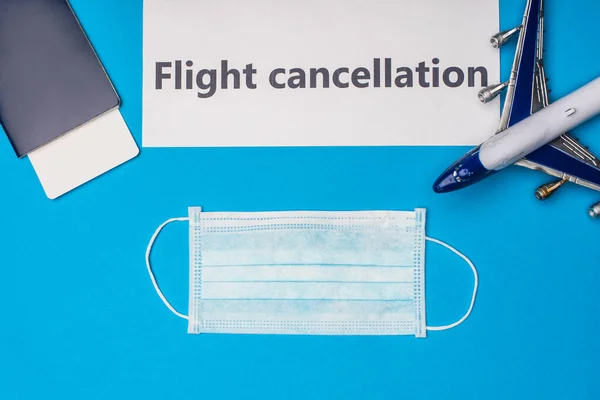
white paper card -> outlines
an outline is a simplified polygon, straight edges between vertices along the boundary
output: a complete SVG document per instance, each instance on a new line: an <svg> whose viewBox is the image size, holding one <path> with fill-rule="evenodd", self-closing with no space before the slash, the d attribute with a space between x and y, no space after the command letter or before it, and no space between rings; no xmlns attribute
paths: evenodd
<svg viewBox="0 0 600 400"><path fill-rule="evenodd" d="M302 146L475 145L491 136L496 130L499 118L499 99L487 105L480 104L476 94L482 87L499 81L499 53L489 45L489 37L498 31L499 19L498 0L203 0L144 0L143 146L151 147Z"/></svg>
<svg viewBox="0 0 600 400"><path fill-rule="evenodd" d="M55 199L137 156L139 150L118 108L116 108L86 123L28 154L30 160L48 198Z"/></svg>

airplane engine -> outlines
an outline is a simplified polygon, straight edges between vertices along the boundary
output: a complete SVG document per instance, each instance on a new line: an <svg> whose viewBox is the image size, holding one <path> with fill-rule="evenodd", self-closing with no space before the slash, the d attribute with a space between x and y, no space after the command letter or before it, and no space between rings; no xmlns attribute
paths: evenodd
<svg viewBox="0 0 600 400"><path fill-rule="evenodd" d="M552 196L556 190L562 186L562 185L568 181L564 179L542 185L536 189L534 193L536 198L541 201L545 200Z"/></svg>
<svg viewBox="0 0 600 400"><path fill-rule="evenodd" d="M478 94L479 100L483 103L489 103L494 99L505 89L506 89L509 83L505 82L489 86L481 90Z"/></svg>
<svg viewBox="0 0 600 400"><path fill-rule="evenodd" d="M490 38L490 44L495 48L499 48L510 40L515 34L521 30L522 26L518 26L518 27L498 33L494 35Z"/></svg>
<svg viewBox="0 0 600 400"><path fill-rule="evenodd" d="M593 218L595 219L599 217L600 215L600 202L598 202L590 207L589 211L589 215Z"/></svg>

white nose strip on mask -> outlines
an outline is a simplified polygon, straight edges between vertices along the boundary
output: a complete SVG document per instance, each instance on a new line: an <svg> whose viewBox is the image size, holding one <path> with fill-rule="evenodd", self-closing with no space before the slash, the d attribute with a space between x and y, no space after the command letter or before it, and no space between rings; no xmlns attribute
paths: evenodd
<svg viewBox="0 0 600 400"><path fill-rule="evenodd" d="M197 207L190 207L188 218L173 218L160 225L150 240L146 253L146 265L153 284L163 303L176 315L188 320L188 333L245 333L335 335L412 335L425 338L427 330L445 330L455 327L467 319L473 309L478 286L477 270L469 259L447 244L425 236L426 210L405 211L309 212L203 212ZM474 287L470 305L464 316L453 324L437 327L426 327L425 300L425 240L444 246L463 258L472 269L474 276ZM188 221L190 250L189 316L180 313L171 305L160 290L150 265L150 254L154 241L165 225L177 221Z"/></svg>

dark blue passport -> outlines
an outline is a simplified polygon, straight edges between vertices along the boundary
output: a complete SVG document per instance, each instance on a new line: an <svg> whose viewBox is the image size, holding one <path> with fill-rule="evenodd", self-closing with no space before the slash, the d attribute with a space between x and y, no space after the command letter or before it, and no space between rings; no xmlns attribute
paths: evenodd
<svg viewBox="0 0 600 400"><path fill-rule="evenodd" d="M70 6L66 0L0 0L0 121L18 157L22 157L66 133L119 106L119 98L96 54Z"/></svg>

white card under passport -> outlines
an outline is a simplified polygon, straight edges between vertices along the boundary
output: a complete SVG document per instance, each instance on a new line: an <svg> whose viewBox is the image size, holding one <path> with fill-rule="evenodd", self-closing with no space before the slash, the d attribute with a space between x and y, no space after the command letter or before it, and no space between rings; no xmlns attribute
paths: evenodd
<svg viewBox="0 0 600 400"><path fill-rule="evenodd" d="M139 154L139 150L119 110L114 109L64 135L44 146L31 152L28 156L43 187L46 194L50 199L54 199L74 189L112 169L135 157Z"/></svg>
<svg viewBox="0 0 600 400"><path fill-rule="evenodd" d="M477 94L482 87L499 81L499 52L491 47L488 38L499 30L499 6L497 0L408 0L386 1L288 0L278 1L144 0L143 146L153 147L290 146L469 145L480 143L496 129L499 116L499 100L486 105L480 103Z"/></svg>

